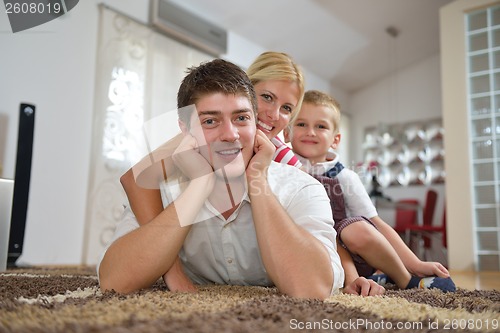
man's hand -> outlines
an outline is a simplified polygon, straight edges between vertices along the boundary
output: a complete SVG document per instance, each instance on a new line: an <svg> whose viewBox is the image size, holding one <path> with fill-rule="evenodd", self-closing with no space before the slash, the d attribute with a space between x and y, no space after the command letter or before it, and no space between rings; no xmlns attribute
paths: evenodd
<svg viewBox="0 0 500 333"><path fill-rule="evenodd" d="M378 285L375 281L362 277L358 277L358 278L346 286L343 290L344 293L365 296L371 296L380 295L384 294L385 290L383 286Z"/></svg>
<svg viewBox="0 0 500 333"><path fill-rule="evenodd" d="M187 177L191 180L213 173L213 169L209 163L199 152L198 144L195 138L189 134L186 134L172 155L172 159L177 168Z"/></svg>
<svg viewBox="0 0 500 333"><path fill-rule="evenodd" d="M260 177L267 177L267 169L271 162L276 149L274 145L261 130L257 129L254 145L254 152L255 154L250 161L246 173L249 180L256 179Z"/></svg>

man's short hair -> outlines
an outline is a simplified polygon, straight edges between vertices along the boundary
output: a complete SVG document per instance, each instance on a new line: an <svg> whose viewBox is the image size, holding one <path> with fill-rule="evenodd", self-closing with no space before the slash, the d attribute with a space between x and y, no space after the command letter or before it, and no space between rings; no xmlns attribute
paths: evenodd
<svg viewBox="0 0 500 333"><path fill-rule="evenodd" d="M247 75L241 68L230 62L220 59L216 59L187 69L187 74L180 86L177 97L177 105L179 110L184 107L194 104L201 98L209 94L221 93L227 95L245 96L250 102L255 113L257 109L257 103L255 91L251 82ZM178 115L180 120L184 122L189 128L191 115L185 112L179 111Z"/></svg>

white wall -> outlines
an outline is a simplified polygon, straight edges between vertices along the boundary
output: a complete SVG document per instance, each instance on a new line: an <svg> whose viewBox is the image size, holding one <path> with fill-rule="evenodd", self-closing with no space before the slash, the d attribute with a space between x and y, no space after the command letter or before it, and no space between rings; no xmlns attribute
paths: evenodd
<svg viewBox="0 0 500 333"><path fill-rule="evenodd" d="M24 101L37 105L36 113L31 183L24 252L27 262L49 264L76 263L80 262L88 174L94 75L97 25L97 8L94 1L81 1L73 10L63 17L24 32L12 34L5 11L0 11L0 44L2 48L0 59L0 113L8 122L6 140L0 144L6 146L4 156L0 156L4 168L3 177L14 178L16 152L19 104Z"/></svg>
<svg viewBox="0 0 500 333"><path fill-rule="evenodd" d="M245 69L247 69L257 56L263 52L268 51L260 45L254 43L235 33L230 31L228 35L228 50L227 54L222 55L223 58L236 64ZM307 68L302 68L304 73L305 81L305 89L308 90L312 89L321 90L327 92L331 90L328 82L315 74L307 70ZM281 51L279 50L271 50L274 51ZM290 56L294 57L291 53Z"/></svg>
<svg viewBox="0 0 500 333"><path fill-rule="evenodd" d="M1 177L14 179L19 103L24 102L34 103L37 107L30 193L24 248L22 262L26 264L81 264L82 258L86 203L89 174L89 165L97 41L98 35L98 0L79 1L75 8L63 17L24 32L12 34L5 11L0 11L0 122L0 145L0 165L4 165ZM229 51L225 58L246 67L264 49L231 33ZM106 4L142 22L147 21L149 0L107 0ZM306 70L307 89L317 89L328 90L328 83Z"/></svg>
<svg viewBox="0 0 500 333"><path fill-rule="evenodd" d="M348 106L342 109L350 115L350 135L349 150L352 164L362 161L363 157L362 143L364 138L364 131L366 127L375 126L382 122L389 124L436 118L442 117L440 63L440 55L437 54L410 66L351 95L348 100ZM424 204L427 187L414 185L406 187L398 186L391 186L383 191L386 195L395 199L402 198L415 198ZM434 224L441 224L445 197L445 189L443 184L430 186L437 191L439 196L434 220ZM394 211L382 209L379 213L384 220L390 224L394 222Z"/></svg>
<svg viewBox="0 0 500 333"><path fill-rule="evenodd" d="M351 157L357 161L361 161L363 157L361 146L363 138L363 132L366 127L377 125L381 122L389 124L407 122L415 120L436 118L442 116L441 99L440 56L437 54L396 73L395 75L379 81L355 93L350 96L348 109L344 110L351 115L351 131L352 139L350 147Z"/></svg>

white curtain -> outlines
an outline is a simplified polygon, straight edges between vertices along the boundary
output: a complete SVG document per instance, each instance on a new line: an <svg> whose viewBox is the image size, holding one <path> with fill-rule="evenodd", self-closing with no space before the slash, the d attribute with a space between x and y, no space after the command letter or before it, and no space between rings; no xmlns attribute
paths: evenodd
<svg viewBox="0 0 500 333"><path fill-rule="evenodd" d="M184 45L153 31L148 27L101 5L96 76L92 150L87 205L86 228L83 263L91 265L96 264L99 257L109 241L120 218L127 200L119 181L120 176L144 155L148 153L145 143L144 124L160 123L153 118L167 119L161 115L174 113L169 111L175 110L177 90L187 68L210 59L210 56ZM173 135L172 131L178 131L176 125L167 120L166 137ZM161 142L149 142L151 150Z"/></svg>

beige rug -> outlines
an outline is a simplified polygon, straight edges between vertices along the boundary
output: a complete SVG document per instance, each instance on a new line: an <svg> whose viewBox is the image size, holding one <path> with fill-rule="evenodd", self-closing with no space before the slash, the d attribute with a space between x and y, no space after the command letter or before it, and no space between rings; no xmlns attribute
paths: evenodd
<svg viewBox="0 0 500 333"><path fill-rule="evenodd" d="M345 295L334 296L325 301L296 299L279 294L275 288L224 286L211 286L201 287L198 293L192 294L168 292L162 283L158 283L152 288L128 295L100 292L94 270L90 268L35 268L10 270L0 274L0 332L204 332L443 332L500 332L500 291L469 291L461 289L454 293L424 290L389 290L384 297L364 297Z"/></svg>

